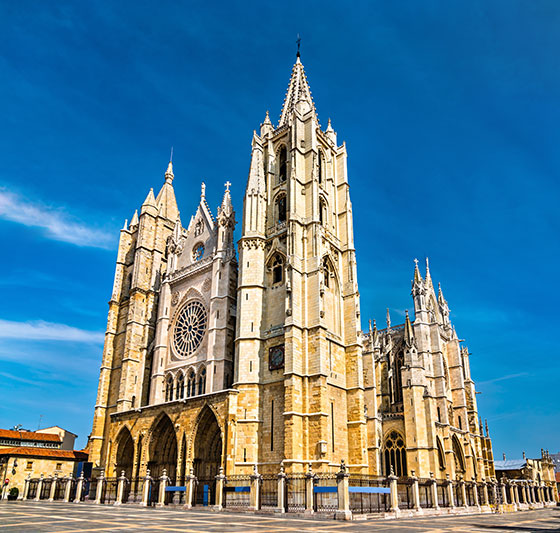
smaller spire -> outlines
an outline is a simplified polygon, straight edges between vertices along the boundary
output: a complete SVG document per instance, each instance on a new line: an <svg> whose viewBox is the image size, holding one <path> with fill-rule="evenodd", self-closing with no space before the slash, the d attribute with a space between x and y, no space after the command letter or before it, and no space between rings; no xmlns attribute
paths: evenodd
<svg viewBox="0 0 560 533"><path fill-rule="evenodd" d="M133 227L138 225L139 218L138 217L138 212L139 211L135 210L134 214L130 222L130 226L129 226L132 231Z"/></svg>
<svg viewBox="0 0 560 533"><path fill-rule="evenodd" d="M172 161L170 161L168 165L167 169L165 173L165 180L170 183L173 181L174 177Z"/></svg>
<svg viewBox="0 0 560 533"><path fill-rule="evenodd" d="M489 437L488 423L486 418L485 420L485 427L486 437Z"/></svg>
<svg viewBox="0 0 560 533"><path fill-rule="evenodd" d="M124 225L122 229L124 230L128 230L128 219L125 219Z"/></svg>
<svg viewBox="0 0 560 533"><path fill-rule="evenodd" d="M268 125L272 125L269 115L269 111L267 110L266 112L265 119L263 123L264 124Z"/></svg>
<svg viewBox="0 0 560 533"><path fill-rule="evenodd" d="M433 285L430 273L429 264L429 259L427 256L425 260L426 262L426 282L427 286L432 287L433 287Z"/></svg>
<svg viewBox="0 0 560 533"><path fill-rule="evenodd" d="M410 320L408 310L405 310L405 319L404 338L405 344L408 348L412 347L414 339L413 329Z"/></svg>
<svg viewBox="0 0 560 533"><path fill-rule="evenodd" d="M387 328L388 329L392 328L391 327L391 321L389 308L387 308L386 318Z"/></svg>
<svg viewBox="0 0 560 533"><path fill-rule="evenodd" d="M331 119L329 117L328 121L327 132L334 132L334 130L331 123Z"/></svg>
<svg viewBox="0 0 560 533"><path fill-rule="evenodd" d="M414 272L414 282L417 283L421 283L423 280L418 267L418 259L415 258L414 261L415 265Z"/></svg>
<svg viewBox="0 0 560 533"><path fill-rule="evenodd" d="M142 206L143 207L147 206L151 206L156 207L156 203L153 191L153 188L150 188L150 190Z"/></svg>

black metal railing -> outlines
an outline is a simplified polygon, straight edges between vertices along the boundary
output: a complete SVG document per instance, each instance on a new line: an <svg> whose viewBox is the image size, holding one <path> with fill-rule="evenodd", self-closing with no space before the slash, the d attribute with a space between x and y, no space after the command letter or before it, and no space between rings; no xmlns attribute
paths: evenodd
<svg viewBox="0 0 560 533"><path fill-rule="evenodd" d="M322 473L313 475L314 493L314 498L313 507L315 512L322 513L335 513L338 508L337 475L332 473Z"/></svg>
<svg viewBox="0 0 560 533"><path fill-rule="evenodd" d="M51 479L44 478L43 480L40 497L41 500L50 498L50 492L52 483Z"/></svg>
<svg viewBox="0 0 560 533"><path fill-rule="evenodd" d="M243 509L250 506L250 497L251 475L233 475L231 476L227 476L226 481L224 486L223 505L228 508L233 509Z"/></svg>
<svg viewBox="0 0 560 533"><path fill-rule="evenodd" d="M118 485L118 478L112 478L106 477L108 478L104 478L104 489L102 495L102 503L110 504L114 504L116 500Z"/></svg>
<svg viewBox="0 0 560 533"><path fill-rule="evenodd" d="M409 509L413 508L414 502L413 503L411 481L407 478L399 478L397 482L398 505L400 509Z"/></svg>
<svg viewBox="0 0 560 533"><path fill-rule="evenodd" d="M433 498L433 491L432 487L434 482L428 478L421 478L418 480L419 498L419 506L422 508L430 508L434 507Z"/></svg>
<svg viewBox="0 0 560 533"><path fill-rule="evenodd" d="M33 499L36 497L39 480L37 479L30 479L27 497L29 499Z"/></svg>
<svg viewBox="0 0 560 533"><path fill-rule="evenodd" d="M390 494L383 492L355 492L351 491L349 495L350 505L350 510L356 514L364 514L384 512L390 510ZM350 474L349 483L349 487L358 487L380 489L389 489L389 484L386 478L364 474Z"/></svg>
<svg viewBox="0 0 560 533"><path fill-rule="evenodd" d="M437 481L438 507L449 507L450 503L449 501L448 494L447 482L443 481Z"/></svg>
<svg viewBox="0 0 560 533"><path fill-rule="evenodd" d="M295 473L293 474L289 474L286 480L286 512L304 512L307 506L306 497L306 474L299 474Z"/></svg>
<svg viewBox="0 0 560 533"><path fill-rule="evenodd" d="M261 508L276 508L278 505L278 474L262 474L260 482L260 504Z"/></svg>

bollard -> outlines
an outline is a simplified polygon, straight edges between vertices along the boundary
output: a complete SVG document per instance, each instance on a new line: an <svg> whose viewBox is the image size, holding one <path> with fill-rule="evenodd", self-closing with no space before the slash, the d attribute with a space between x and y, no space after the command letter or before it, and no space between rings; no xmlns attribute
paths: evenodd
<svg viewBox="0 0 560 533"><path fill-rule="evenodd" d="M188 509L192 508L195 491L196 475L195 477L193 468L190 468L190 471L187 477L187 484L185 501L184 508ZM223 506L223 501L222 504Z"/></svg>
<svg viewBox="0 0 560 533"><path fill-rule="evenodd" d="M412 482L413 507L416 512L421 512L420 501L419 489L418 478L415 474L415 470L411 470L411 474L410 478Z"/></svg>
<svg viewBox="0 0 560 533"><path fill-rule="evenodd" d="M126 481L125 472L126 471L122 470L121 475L118 479L117 491L116 498L114 505L120 505L123 503L124 489L125 483Z"/></svg>
<svg viewBox="0 0 560 533"><path fill-rule="evenodd" d="M25 480L25 483L23 493L21 499L23 500L27 500L29 491L30 479L31 479L31 475L30 472Z"/></svg>
<svg viewBox="0 0 560 533"><path fill-rule="evenodd" d="M305 514L314 514L314 476L311 464L309 464L308 472L306 475L306 503Z"/></svg>
<svg viewBox="0 0 560 533"><path fill-rule="evenodd" d="M260 508L260 487L261 477L258 471L256 463L253 468L253 472L251 476L250 497L250 504L248 509L254 511L258 511Z"/></svg>
<svg viewBox="0 0 560 533"><path fill-rule="evenodd" d="M399 514L398 495L397 476L394 475L394 471L392 465L391 467L390 474L388 478L390 486L390 506L391 504L390 510L397 515Z"/></svg>
<svg viewBox="0 0 560 533"><path fill-rule="evenodd" d="M447 480L447 484L446 487L448 492L449 506L451 508L455 508L455 503L453 489L452 481L450 479L449 474L446 475Z"/></svg>
<svg viewBox="0 0 560 533"><path fill-rule="evenodd" d="M144 479L144 483L143 487L142 496L141 506L147 507L150 503L150 492L152 479L150 475L150 471L149 468L146 472L146 475Z"/></svg>
<svg viewBox="0 0 560 533"><path fill-rule="evenodd" d="M80 503L82 495L84 482L85 480L83 471L82 471L79 478L78 478L76 490L76 495L74 501L76 503Z"/></svg>
<svg viewBox="0 0 560 533"><path fill-rule="evenodd" d="M219 467L219 474L215 477L216 481L215 506L213 506L213 510L219 511L223 509L223 503L224 487L226 478L224 474L224 470L223 467Z"/></svg>
<svg viewBox="0 0 560 533"><path fill-rule="evenodd" d="M344 520L352 520L352 513L350 510L349 487L349 475L344 460L341 460L340 470L337 474L338 509L335 514L335 519Z"/></svg>
<svg viewBox="0 0 560 533"><path fill-rule="evenodd" d="M58 475L56 472L53 477L52 475L51 478L51 484L49 497L48 502L53 502L55 498L55 495L58 482Z"/></svg>
<svg viewBox="0 0 560 533"><path fill-rule="evenodd" d="M433 507L436 511L440 509L439 505L439 501L437 487L437 481L434 477L434 476L433 472L430 472L430 478L432 485L431 489L432 491L432 495Z"/></svg>
<svg viewBox="0 0 560 533"><path fill-rule="evenodd" d="M161 477L160 478L159 495L158 502L156 505L158 507L162 507L165 505L166 491L167 490L165 490L168 485L169 478L168 478L166 469L163 469L163 473Z"/></svg>
<svg viewBox="0 0 560 533"><path fill-rule="evenodd" d="M105 477L103 468L102 470L101 468L100 473L100 474L97 480L96 495L96 497L94 503L97 504L102 504L103 502L103 497L104 481Z"/></svg>
<svg viewBox="0 0 560 533"><path fill-rule="evenodd" d="M66 478L66 482L64 496L64 500L62 500L66 503L69 503L70 501L71 492L73 479L70 475Z"/></svg>
<svg viewBox="0 0 560 533"><path fill-rule="evenodd" d="M284 471L284 466L280 466L280 471L278 475L278 487L277 506L275 509L275 513L285 513L286 503L286 479L287 477Z"/></svg>

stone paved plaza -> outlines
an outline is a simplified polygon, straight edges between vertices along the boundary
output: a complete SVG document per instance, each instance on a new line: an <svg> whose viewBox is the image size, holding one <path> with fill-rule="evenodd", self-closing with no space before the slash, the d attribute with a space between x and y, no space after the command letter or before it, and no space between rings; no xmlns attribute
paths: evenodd
<svg viewBox="0 0 560 533"><path fill-rule="evenodd" d="M445 531L462 532L560 532L560 507L554 508L505 514L480 515L344 522L286 517L223 512L219 513L196 509L189 510L144 508L127 506L121 507L38 502L5 502L0 502L0 530L12 532L69 532L150 531L211 532L234 531L247 533L304 531L373 532L392 531L416 533Z"/></svg>

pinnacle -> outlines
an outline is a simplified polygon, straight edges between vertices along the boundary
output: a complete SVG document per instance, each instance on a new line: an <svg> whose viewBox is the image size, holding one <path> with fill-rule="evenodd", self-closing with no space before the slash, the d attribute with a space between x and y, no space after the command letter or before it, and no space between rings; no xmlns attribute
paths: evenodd
<svg viewBox="0 0 560 533"><path fill-rule="evenodd" d="M174 176L173 171L173 166L171 160L168 165L168 167L166 171L165 176L166 181L169 180L170 182L173 181Z"/></svg>
<svg viewBox="0 0 560 533"><path fill-rule="evenodd" d="M150 190L143 204L143 208L145 206L151 206L156 207L156 202L153 191L153 188L150 188Z"/></svg>
<svg viewBox="0 0 560 533"><path fill-rule="evenodd" d="M299 56L298 56L292 70L291 76L283 107L279 124L281 126L287 123L289 114L294 111L298 102L302 100L308 103L316 118L318 118L305 72Z"/></svg>

